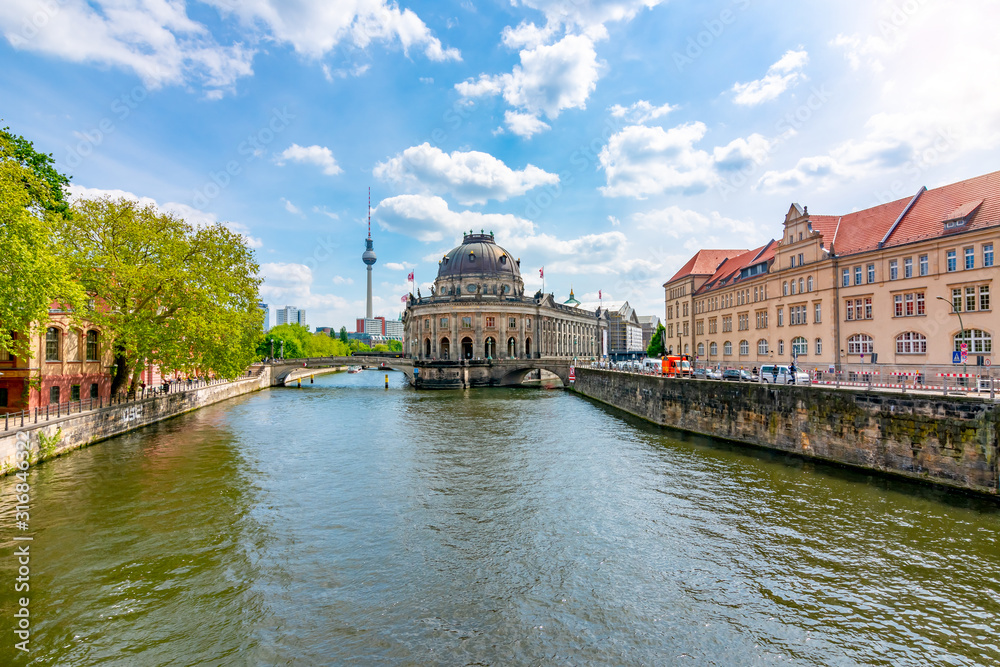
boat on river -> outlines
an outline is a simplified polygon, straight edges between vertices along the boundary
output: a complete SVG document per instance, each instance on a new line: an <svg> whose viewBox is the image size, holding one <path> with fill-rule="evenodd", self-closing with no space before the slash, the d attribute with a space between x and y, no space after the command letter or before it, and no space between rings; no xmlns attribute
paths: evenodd
<svg viewBox="0 0 1000 667"><path fill-rule="evenodd" d="M352 366L348 366L348 373L359 373L362 371L362 367L358 365L350 365Z"/></svg>

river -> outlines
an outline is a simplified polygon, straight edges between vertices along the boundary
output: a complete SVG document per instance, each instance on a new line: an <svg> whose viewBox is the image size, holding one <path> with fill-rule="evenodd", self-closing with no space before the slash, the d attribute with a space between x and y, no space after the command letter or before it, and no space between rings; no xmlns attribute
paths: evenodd
<svg viewBox="0 0 1000 667"><path fill-rule="evenodd" d="M495 389L415 392L394 372L387 390L380 372L325 376L299 389L273 389L213 406L31 468L30 653L14 650L15 579L14 476L0 479L4 532L0 579L4 628L0 664L78 665L570 665L1000 665L1000 511L995 503L661 430L562 391Z"/></svg>

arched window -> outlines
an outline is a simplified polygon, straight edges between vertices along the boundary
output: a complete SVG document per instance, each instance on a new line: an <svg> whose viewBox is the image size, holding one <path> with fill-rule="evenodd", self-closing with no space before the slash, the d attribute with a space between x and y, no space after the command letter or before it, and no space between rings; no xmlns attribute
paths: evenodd
<svg viewBox="0 0 1000 667"><path fill-rule="evenodd" d="M872 354L873 349L873 339L869 336L865 334L857 334L848 338L848 355Z"/></svg>
<svg viewBox="0 0 1000 667"><path fill-rule="evenodd" d="M508 358L516 358L516 340L514 337L510 337L507 342L507 354Z"/></svg>
<svg viewBox="0 0 1000 667"><path fill-rule="evenodd" d="M807 291L812 292L814 288L814 283L813 278L814 277L810 276L807 279Z"/></svg>
<svg viewBox="0 0 1000 667"><path fill-rule="evenodd" d="M450 358L450 342L447 337L443 337L440 342L440 355L442 359L447 360Z"/></svg>
<svg viewBox="0 0 1000 667"><path fill-rule="evenodd" d="M425 352L424 356L428 359L431 355L431 342L429 338L425 340Z"/></svg>
<svg viewBox="0 0 1000 667"><path fill-rule="evenodd" d="M778 355L780 356L784 355L784 341L779 339L778 344Z"/></svg>
<svg viewBox="0 0 1000 667"><path fill-rule="evenodd" d="M904 332L896 337L896 354L926 354L927 348L927 339L923 334L916 332Z"/></svg>
<svg viewBox="0 0 1000 667"><path fill-rule="evenodd" d="M725 341L723 347L723 352L724 356L728 356L732 355L732 343L729 341Z"/></svg>
<svg viewBox="0 0 1000 667"><path fill-rule="evenodd" d="M990 334L978 329L967 329L954 336L955 350L959 352L962 341L967 344L967 350L969 354L983 354L992 352L992 340Z"/></svg>
<svg viewBox="0 0 1000 667"><path fill-rule="evenodd" d="M799 293L803 293L804 291L804 283L803 278L799 278L798 281L798 285Z"/></svg>
<svg viewBox="0 0 1000 667"><path fill-rule="evenodd" d="M60 342L60 329L53 327L49 327L46 332L46 361L59 361L61 349Z"/></svg>
<svg viewBox="0 0 1000 667"><path fill-rule="evenodd" d="M793 356L804 356L808 354L808 343L806 339L800 336L793 339L792 342L792 350Z"/></svg>
<svg viewBox="0 0 1000 667"><path fill-rule="evenodd" d="M717 357L718 355L718 347L717 343L713 342L712 342L709 347L710 351L710 355L713 357Z"/></svg>
<svg viewBox="0 0 1000 667"><path fill-rule="evenodd" d="M769 351L768 341L765 339L760 339L758 342L758 355L767 355Z"/></svg>
<svg viewBox="0 0 1000 667"><path fill-rule="evenodd" d="M815 353L817 356L822 354L822 339L816 337L815 342Z"/></svg>
<svg viewBox="0 0 1000 667"><path fill-rule="evenodd" d="M788 296L789 292L788 291L788 285L787 281L784 281L782 286L783 294L784 296Z"/></svg>
<svg viewBox="0 0 1000 667"><path fill-rule="evenodd" d="M704 356L704 352L705 348L704 347L704 343L699 343L697 347L698 352L696 353L700 356Z"/></svg>
<svg viewBox="0 0 1000 667"><path fill-rule="evenodd" d="M687 344L685 344L684 347L684 354L690 354L690 346Z"/></svg>
<svg viewBox="0 0 1000 667"><path fill-rule="evenodd" d="M88 330L86 336L86 361L99 361L98 331L93 330Z"/></svg>
<svg viewBox="0 0 1000 667"><path fill-rule="evenodd" d="M739 344L739 351L741 356L749 356L749 342L746 340L741 340Z"/></svg>
<svg viewBox="0 0 1000 667"><path fill-rule="evenodd" d="M794 280L792 280L790 286L790 293L793 295L797 294L796 293L796 285Z"/></svg>
<svg viewBox="0 0 1000 667"><path fill-rule="evenodd" d="M532 338L528 337L525 340L525 354L527 358L531 358L531 339Z"/></svg>

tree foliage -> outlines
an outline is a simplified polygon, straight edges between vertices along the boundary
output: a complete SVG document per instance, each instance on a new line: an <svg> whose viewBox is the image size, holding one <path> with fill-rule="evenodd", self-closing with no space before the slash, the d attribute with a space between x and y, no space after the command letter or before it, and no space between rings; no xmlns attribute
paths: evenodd
<svg viewBox="0 0 1000 667"><path fill-rule="evenodd" d="M56 202L62 202L62 189L48 183L46 177L54 179L56 185L69 181L51 168L51 157L34 153L30 142L12 135L5 129L0 131L0 275L4 276L0 282L0 349L21 357L30 356L29 338L32 328L47 321L50 304L57 303L72 309L82 302L82 290L72 278L67 264L54 241L53 231L60 218ZM34 170L35 165L41 169L41 175ZM10 335L17 331L16 339Z"/></svg>
<svg viewBox="0 0 1000 667"><path fill-rule="evenodd" d="M666 354L664 343L665 339L665 329L663 325L659 323L651 339L646 352L649 358L661 357Z"/></svg>
<svg viewBox="0 0 1000 667"><path fill-rule="evenodd" d="M240 375L251 362L261 334L262 314L258 308L258 266L243 238L219 224L196 229L179 218L126 199L104 198L77 202L73 207L73 221L60 226L58 238L88 293L96 295L96 307L84 316L99 325L114 349L116 370L111 390L116 393L130 378L133 387L141 370L146 364L156 364L166 371L180 371L232 378Z"/></svg>
<svg viewBox="0 0 1000 667"><path fill-rule="evenodd" d="M274 356L279 358L281 350L281 343L284 342L284 359L291 359L336 356L348 356L350 352L349 347L338 338L332 338L328 335L323 333L310 333L306 327L298 324L285 324L276 326L269 330L257 348L257 358L271 357L271 341L274 341Z"/></svg>
<svg viewBox="0 0 1000 667"><path fill-rule="evenodd" d="M340 341L347 345L349 344L349 338L348 338L346 326L342 326L339 333L339 337Z"/></svg>

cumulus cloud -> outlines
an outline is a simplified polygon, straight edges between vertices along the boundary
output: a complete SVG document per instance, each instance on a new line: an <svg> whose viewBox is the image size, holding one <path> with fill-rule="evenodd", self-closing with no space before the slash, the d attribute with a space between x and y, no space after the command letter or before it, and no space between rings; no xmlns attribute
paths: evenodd
<svg viewBox="0 0 1000 667"><path fill-rule="evenodd" d="M723 172L741 171L755 164L760 164L764 162L774 144L774 142L759 134L755 133L746 138L737 138L725 146L713 148L713 158L716 169Z"/></svg>
<svg viewBox="0 0 1000 667"><path fill-rule="evenodd" d="M229 0L206 0L226 16L235 14L245 26L255 29L264 26L276 41L292 45L296 52L310 58L318 59L342 45L349 45L363 50L375 41L399 44L407 56L412 48L421 49L425 56L432 61L461 60L458 49L443 47L440 41L420 18L410 9L399 9L397 3L383 0L303 0L296 2L283 2L279 0L250 0L242 3Z"/></svg>
<svg viewBox="0 0 1000 667"><path fill-rule="evenodd" d="M81 199L96 199L104 197L109 197L113 199L127 199L136 202L142 206L151 206L162 213L171 214L180 218L197 228L220 224L216 214L197 209L187 204L176 202L167 202L161 205L153 198L118 189L111 189L89 188L72 183L69 187L69 198L71 202ZM242 236L249 247L255 249L263 248L263 243L260 238L251 236L249 228L242 223L230 221L221 221L222 225L231 231Z"/></svg>
<svg viewBox="0 0 1000 667"><path fill-rule="evenodd" d="M448 239L460 239L463 232L471 229L493 231L500 242L533 232L534 226L531 221L508 214L488 214L470 211L452 211L445 200L437 196L415 195L401 195L381 201L372 211L372 217L383 230L395 232L426 242L436 242Z"/></svg>
<svg viewBox="0 0 1000 667"><path fill-rule="evenodd" d="M485 204L490 199L501 201L523 194L534 187L557 183L559 177L530 164L520 171L513 170L500 160L487 153L476 151L445 153L438 148L426 143L411 147L387 161L376 165L373 172L376 177L409 187L415 187L428 192L452 194L460 204Z"/></svg>
<svg viewBox="0 0 1000 667"><path fill-rule="evenodd" d="M595 88L601 70L592 39L584 35L567 35L550 46L542 44L520 51L520 65L515 65L511 73L492 76L483 74L477 79L470 79L455 86L460 95L466 98L502 94L505 102L516 109L516 114L506 116L508 128L526 137L548 126L540 120L542 115L551 120L556 119L563 110L576 108L584 110L588 98Z"/></svg>
<svg viewBox="0 0 1000 667"><path fill-rule="evenodd" d="M789 88L805 78L801 70L808 62L808 54L804 49L787 51L778 61L771 65L763 78L745 83L736 83L732 88L734 103L743 106L754 106L776 98Z"/></svg>
<svg viewBox="0 0 1000 667"><path fill-rule="evenodd" d="M650 195L667 192L685 194L694 194L708 189L716 180L712 155L693 146L706 134L706 126L700 122L682 124L667 131L661 128L636 125L626 127L612 136L599 155L600 164L606 173L607 185L599 189L608 197L626 196L644 198Z"/></svg>
<svg viewBox="0 0 1000 667"><path fill-rule="evenodd" d="M320 167L323 174L332 176L340 174L342 170L336 162L329 148L316 145L304 147L294 143L281 153L277 155L275 161L278 166L284 166L287 161L310 164Z"/></svg>
<svg viewBox="0 0 1000 667"><path fill-rule="evenodd" d="M219 44L204 25L190 18L184 2L125 3L108 0L70 0L40 4L31 0L5 0L0 6L0 30L15 49L27 50L78 63L92 63L132 70L150 90L166 85L197 83L205 90L209 99L219 99L239 78L251 75L254 51L238 43L227 45Z"/></svg>
<svg viewBox="0 0 1000 667"><path fill-rule="evenodd" d="M512 0L512 4L525 6L542 12L546 18L548 25L569 27L591 32L602 30L604 24L614 22L628 22L644 9L650 9L660 4L664 0Z"/></svg>
<svg viewBox="0 0 1000 667"><path fill-rule="evenodd" d="M338 275L333 277L332 282L337 285L350 285L354 283L353 279L348 277L344 277Z"/></svg>
<svg viewBox="0 0 1000 667"><path fill-rule="evenodd" d="M644 100L640 100L627 107L616 104L610 108L611 115L616 118L620 118L627 122L635 124L643 124L651 120L654 120L664 116L678 107L667 104L658 107L654 107L650 102Z"/></svg>
<svg viewBox="0 0 1000 667"><path fill-rule="evenodd" d="M701 212L674 206L664 208L636 213L632 217L638 229L653 231L658 235L680 240L686 240L691 237L712 238L731 244L736 240L737 245L753 237L758 232L757 228L752 222L725 217L713 210L707 214Z"/></svg>

